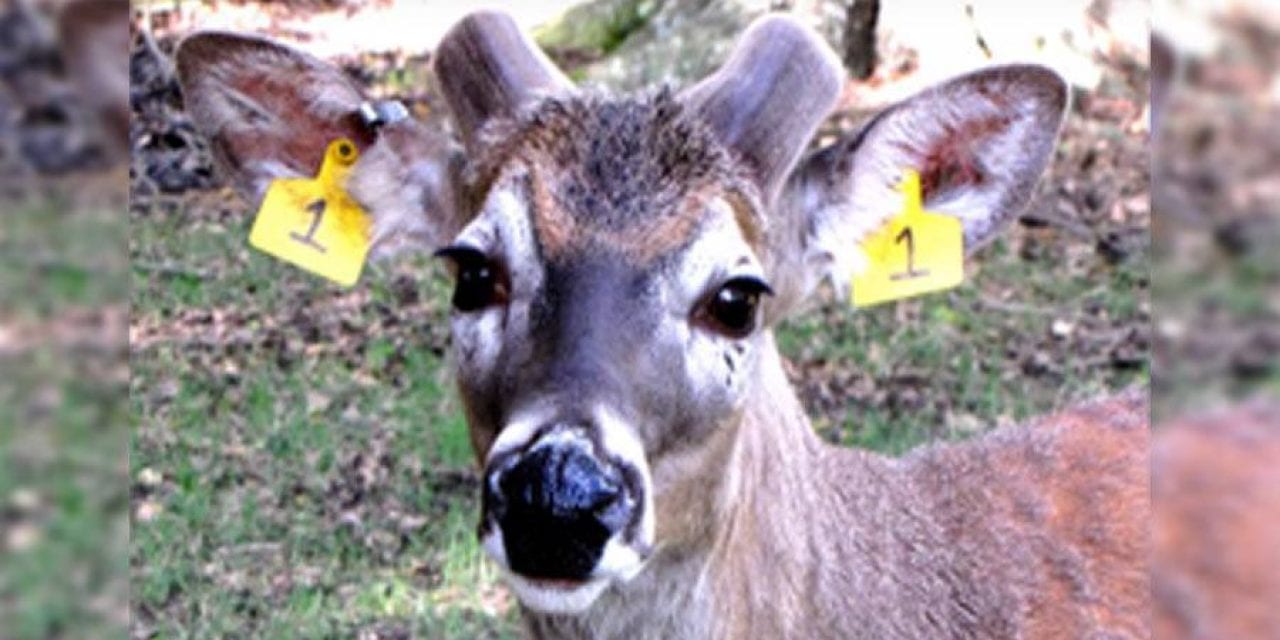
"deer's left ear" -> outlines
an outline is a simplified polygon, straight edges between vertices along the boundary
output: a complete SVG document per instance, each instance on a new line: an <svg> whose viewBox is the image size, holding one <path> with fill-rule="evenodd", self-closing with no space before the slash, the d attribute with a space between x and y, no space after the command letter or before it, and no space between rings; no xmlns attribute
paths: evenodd
<svg viewBox="0 0 1280 640"><path fill-rule="evenodd" d="M920 174L924 209L955 216L963 222L966 254L983 246L1026 205L1053 152L1069 98L1068 87L1061 77L1047 68L1031 65L1011 65L982 70L940 84L882 112L858 133L849 135L805 159L791 174L778 201L779 224L796 231L779 240L784 244L798 242L801 246L774 246L774 252L795 303L814 290L823 276L830 276L838 291L847 292L862 240L902 209L899 186L904 170L913 169Z"/></svg>

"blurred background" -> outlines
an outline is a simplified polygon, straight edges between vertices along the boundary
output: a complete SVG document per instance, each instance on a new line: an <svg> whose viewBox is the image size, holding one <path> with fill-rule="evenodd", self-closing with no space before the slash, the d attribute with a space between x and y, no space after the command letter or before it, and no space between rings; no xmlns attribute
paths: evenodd
<svg viewBox="0 0 1280 640"><path fill-rule="evenodd" d="M401 99L420 120L448 128L428 71L433 44L455 20L481 3L381 0L202 1L12 0L0 5L0 637L515 637L514 606L474 544L476 480L463 424L447 373L446 282L429 260L410 258L372 267L357 288L344 291L250 250L245 242L254 209L225 186L185 111L170 57L180 37L198 28L222 28L268 35L339 66L372 97ZM1280 258L1268 243L1279 236L1280 9L1275 2L1094 0L1045 3L965 0L591 0L514 2L507 8L576 81L621 90L690 82L715 67L750 20L768 10L787 10L819 30L842 58L851 80L815 144L855 128L875 111L941 78L995 61L1032 60L1052 65L1072 82L1075 98L1053 166L1032 205L1008 234L974 261L966 285L951 292L858 312L828 302L779 331L793 382L825 440L894 454L928 440L959 439L1128 385L1151 385L1158 426L1153 453L1153 590L1160 638L1272 638L1280 623L1280 449L1274 396L1280 389Z"/></svg>
<svg viewBox="0 0 1280 640"><path fill-rule="evenodd" d="M1280 95L1280 7L1279 3L1165 3L1158 6L1157 33L1161 70L1154 90L1162 102L1161 126L1152 159L1156 188L1152 201L1157 213L1153 230L1157 308L1154 389L1160 418L1280 389L1280 254L1274 250L1280 235L1280 120L1276 117Z"/></svg>
<svg viewBox="0 0 1280 640"><path fill-rule="evenodd" d="M1156 122L1152 159L1154 337L1152 383L1156 429L1152 449L1153 541L1152 587L1157 638L1272 638L1280 625L1280 472L1280 254L1274 248L1280 237L1280 2L1177 2L1166 0L1155 4L1151 60Z"/></svg>
<svg viewBox="0 0 1280 640"><path fill-rule="evenodd" d="M127 290L127 68L128 8L126 3L84 0L68 2L5 2L0 5L0 638L123 637L128 626L128 535Z"/></svg>

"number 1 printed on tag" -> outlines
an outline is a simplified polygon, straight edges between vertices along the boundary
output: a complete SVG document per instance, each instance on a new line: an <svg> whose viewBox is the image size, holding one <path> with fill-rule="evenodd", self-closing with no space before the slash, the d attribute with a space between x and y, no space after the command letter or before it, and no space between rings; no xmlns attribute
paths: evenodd
<svg viewBox="0 0 1280 640"><path fill-rule="evenodd" d="M358 155L354 144L344 138L330 143L317 178L274 180L269 188L250 234L251 246L345 286L352 286L358 279L369 249L369 234L367 217L357 204L348 196L342 186L348 172Z"/></svg>
<svg viewBox="0 0 1280 640"><path fill-rule="evenodd" d="M954 287L963 281L963 229L960 221L954 217L921 210L920 177L915 171L907 170L902 181L903 209L863 242L863 248L868 260L867 268L853 278L851 299L854 306L862 307Z"/></svg>

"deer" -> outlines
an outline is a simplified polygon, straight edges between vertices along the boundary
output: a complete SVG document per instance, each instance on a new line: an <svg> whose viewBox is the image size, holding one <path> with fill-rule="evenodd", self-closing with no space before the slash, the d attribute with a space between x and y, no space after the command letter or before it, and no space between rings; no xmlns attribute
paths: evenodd
<svg viewBox="0 0 1280 640"><path fill-rule="evenodd" d="M429 126L364 95L339 69L295 49L254 35L207 31L187 35L174 56L185 100L225 175L252 201L276 178L313 175L330 141L345 137L360 150L345 187L368 215L373 259L432 249L453 275L450 358L480 475L479 545L501 570L530 638L1149 638L1147 408L1146 391L1136 387L962 443L926 445L897 458L827 444L816 435L785 373L771 327L804 307L828 281L844 293L860 260L858 241L882 226L898 206L901 171L918 171L925 207L961 220L968 255L992 240L1027 204L1054 151L1069 102L1069 86L1049 68L1027 64L998 65L945 81L881 112L858 130L806 155L806 147L837 99L844 81L835 55L810 29L787 15L765 15L751 24L721 67L692 86L621 95L575 86L505 13L483 10L463 18L438 44L431 64L454 131Z"/></svg>

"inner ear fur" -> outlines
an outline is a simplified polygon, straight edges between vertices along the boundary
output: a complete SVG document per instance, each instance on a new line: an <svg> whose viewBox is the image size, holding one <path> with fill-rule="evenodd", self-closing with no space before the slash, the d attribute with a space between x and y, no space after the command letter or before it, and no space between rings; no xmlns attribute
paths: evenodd
<svg viewBox="0 0 1280 640"><path fill-rule="evenodd" d="M333 66L304 53L261 37L211 31L192 34L181 43L174 57L186 107L198 129L208 138L216 161L237 188L253 199L260 197L273 178L316 174L328 143L341 136L351 139L362 151L373 142L373 134L359 117L358 110L364 98L354 83Z"/></svg>
<svg viewBox="0 0 1280 640"><path fill-rule="evenodd" d="M881 217L896 212L902 202L898 186L905 168L919 172L924 207L959 217L964 227L966 252L971 254L988 242L1027 204L1041 175L1051 160L1069 100L1069 89L1060 75L1044 66L1020 64L987 68L954 79L927 90L886 111L865 128L861 135L832 150L836 161L846 157L850 163L849 206L854 217Z"/></svg>

